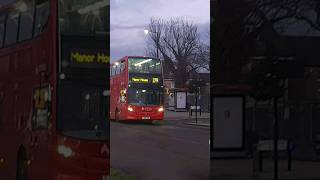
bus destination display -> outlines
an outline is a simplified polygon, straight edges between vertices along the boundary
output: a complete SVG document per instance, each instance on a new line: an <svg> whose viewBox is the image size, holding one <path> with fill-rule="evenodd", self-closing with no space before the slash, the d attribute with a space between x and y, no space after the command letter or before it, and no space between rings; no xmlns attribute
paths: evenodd
<svg viewBox="0 0 320 180"><path fill-rule="evenodd" d="M110 61L110 57L104 52L103 51L91 50L91 51L87 49L86 50L80 49L71 49L69 55L71 66L76 67L94 68L95 67L107 67L107 65Z"/></svg>
<svg viewBox="0 0 320 180"><path fill-rule="evenodd" d="M132 77L131 80L132 82L137 83L151 83L155 84L159 83L159 78L157 77L152 77L150 82L150 79L141 77Z"/></svg>

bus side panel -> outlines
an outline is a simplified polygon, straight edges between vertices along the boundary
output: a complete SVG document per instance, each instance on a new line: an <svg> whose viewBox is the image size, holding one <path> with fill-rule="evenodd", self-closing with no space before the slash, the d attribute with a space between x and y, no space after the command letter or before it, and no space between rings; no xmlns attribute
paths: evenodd
<svg viewBox="0 0 320 180"><path fill-rule="evenodd" d="M120 90L121 76L123 75L115 75L114 77L113 75L110 86L111 92L110 103L110 110L111 116L109 116L113 119L115 119L115 114L116 110L121 111L120 103L119 99L120 95ZM121 114L120 112L119 117L121 119L122 119Z"/></svg>
<svg viewBox="0 0 320 180"><path fill-rule="evenodd" d="M15 153L14 153L17 146L18 139L13 137L12 135L13 127L13 118L12 114L14 113L13 108L14 107L13 102L14 100L12 90L13 92L13 85L8 81L4 81L5 84L3 92L4 97L3 116L2 121L0 127L1 132L0 133L0 141L2 145L1 144L0 153L0 157L3 161L0 166L0 177L5 177L8 179L14 179L15 177L15 171L12 170L15 168L15 160L14 162Z"/></svg>
<svg viewBox="0 0 320 180"><path fill-rule="evenodd" d="M54 64L56 60L53 52L55 48L52 39L56 34L53 25L56 18L51 15L51 19L43 32L37 38L19 43L14 46L2 49L0 55L0 63L5 65L0 67L0 84L3 83L4 101L4 114L2 119L0 118L0 130L0 160L3 158L4 163L0 163L0 178L11 180L15 179L16 173L18 149L21 147L26 151L27 157L30 163L28 167L28 179L48 179L48 171L49 167L48 156L48 152L50 133L47 129L38 129L34 130L32 126L33 100L33 94L35 89L48 84L51 78L51 85L55 75ZM48 77L40 76L40 71L44 72ZM1 88L0 93L1 96Z"/></svg>
<svg viewBox="0 0 320 180"><path fill-rule="evenodd" d="M112 76L110 79L110 119L115 119L115 114L114 114L116 105L115 102L115 98L114 93L115 95L114 91L115 93L114 83L113 83L114 81Z"/></svg>
<svg viewBox="0 0 320 180"><path fill-rule="evenodd" d="M32 50L29 52L32 53L32 60L34 63L33 70L31 71L35 72L33 78L31 97L33 97L33 91L37 88L41 86L46 87L50 86L51 94L51 112L52 116L49 119L49 127L45 128L33 129L30 135L28 143L28 155L31 160L31 164L29 167L29 178L37 180L38 179L49 179L54 177L55 169L54 169L56 162L54 161L57 154L56 143L55 124L56 114L55 103L56 105L55 95L56 91L56 87L57 57L57 32L56 28L57 10L56 1L51 1L50 15L47 26L40 36L34 40ZM33 107L33 103L29 106ZM32 120L30 117L30 125ZM32 108L31 111L32 114Z"/></svg>
<svg viewBox="0 0 320 180"><path fill-rule="evenodd" d="M47 178L49 165L48 159L49 153L48 155L49 138L50 132L46 129L32 129L31 127L31 131L29 135L29 140L26 142L28 147L28 153L30 160L31 158L31 163L29 167L29 179L40 179ZM37 72L33 78L32 82L31 87L27 87L32 89L31 94L28 96L32 97L35 90L39 87L43 86L47 86L48 84L53 85L49 81L55 73L50 73L50 69L52 65L52 57L49 56L50 52L49 52L51 47L49 46L50 40L47 38L51 37L47 34L51 34L52 32L44 34L38 40L34 42L35 44L32 50L32 56L34 63L35 61L36 68L40 68L46 66L45 70L48 75L48 80ZM30 127L32 122L32 118L30 118L29 121ZM33 101L29 106L33 107ZM31 109L31 116L33 109Z"/></svg>
<svg viewBox="0 0 320 180"><path fill-rule="evenodd" d="M7 80L1 81L4 83L3 94L4 98L3 115L2 121L0 127L1 131L0 140L1 144L3 144L0 149L0 158L4 158L4 163L0 167L0 173L1 177L6 177L6 179L14 179L16 175L17 159L18 152L20 147L27 149L28 140L31 129L29 123L31 106L30 105L32 97L31 90L31 83L30 74L32 74L30 70L22 70L22 65L19 65L19 55L18 51L13 51L10 55L10 69L4 77L4 74L1 78L7 78ZM5 61L9 56L0 56L0 61ZM28 61L28 57L24 57L25 60ZM26 63L25 66L29 66L31 65Z"/></svg>
<svg viewBox="0 0 320 180"><path fill-rule="evenodd" d="M113 93L114 91L113 95L115 108L114 113L117 109L119 111L121 110L119 106L120 102L119 101L120 89L119 87L120 79L119 75L116 75L114 78L114 82L113 86L114 90ZM121 112L119 115L119 119L121 119Z"/></svg>

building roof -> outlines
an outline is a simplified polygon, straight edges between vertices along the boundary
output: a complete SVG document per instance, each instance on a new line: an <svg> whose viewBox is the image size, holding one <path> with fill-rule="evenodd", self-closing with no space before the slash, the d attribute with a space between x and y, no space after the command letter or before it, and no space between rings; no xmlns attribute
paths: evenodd
<svg viewBox="0 0 320 180"><path fill-rule="evenodd" d="M263 51L259 52L259 44L263 50L264 42L269 43L274 47L272 53L278 56L283 57L293 57L298 60L304 62L304 65L320 65L320 54L319 50L320 44L320 37L316 36L290 36L280 35L274 32L271 26L267 26L261 33L261 39L260 44L248 43L255 46L256 50L255 51L255 55L263 55L267 54ZM252 50L249 51L253 52Z"/></svg>
<svg viewBox="0 0 320 180"><path fill-rule="evenodd" d="M210 81L210 73L200 73L194 72L189 74L189 79L198 79L202 80L207 83L211 82Z"/></svg>

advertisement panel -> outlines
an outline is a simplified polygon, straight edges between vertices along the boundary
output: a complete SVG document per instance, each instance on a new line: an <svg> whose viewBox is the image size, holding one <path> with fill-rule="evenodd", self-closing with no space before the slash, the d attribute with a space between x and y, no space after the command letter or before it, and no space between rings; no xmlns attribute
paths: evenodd
<svg viewBox="0 0 320 180"><path fill-rule="evenodd" d="M240 150L244 148L244 97L240 96L215 96L213 104L213 130L214 150Z"/></svg>

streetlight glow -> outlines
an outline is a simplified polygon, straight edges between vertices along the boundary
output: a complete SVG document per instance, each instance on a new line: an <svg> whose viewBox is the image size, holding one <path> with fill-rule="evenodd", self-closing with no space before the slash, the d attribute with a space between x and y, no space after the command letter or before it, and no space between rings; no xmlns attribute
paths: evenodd
<svg viewBox="0 0 320 180"><path fill-rule="evenodd" d="M156 35L157 32L149 31L148 29L144 29L145 36L146 35L147 35L151 32L151 33L155 33ZM159 51L158 53L159 49L158 44L157 46L157 58L159 58Z"/></svg>

